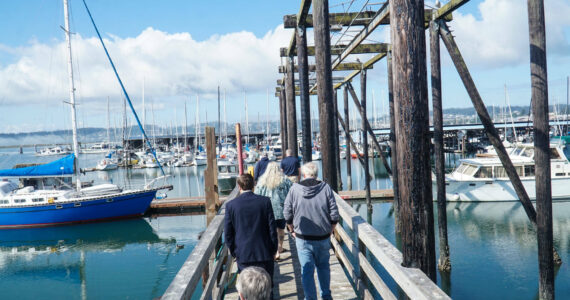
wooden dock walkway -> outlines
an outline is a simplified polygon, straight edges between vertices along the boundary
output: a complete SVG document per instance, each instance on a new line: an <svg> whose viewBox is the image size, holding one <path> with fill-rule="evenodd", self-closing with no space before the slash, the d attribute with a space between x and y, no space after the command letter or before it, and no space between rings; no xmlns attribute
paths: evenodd
<svg viewBox="0 0 570 300"><path fill-rule="evenodd" d="M273 289L274 295L273 299L294 300L303 300L304 296L301 279L301 270L294 239L289 237L289 233L285 235L284 248L286 251L281 254L281 259L275 263L274 279ZM331 291L333 299L358 299L351 284L333 250L330 250L331 284ZM235 284L228 289L224 299L239 299ZM315 270L315 283L317 287L318 294L318 281Z"/></svg>
<svg viewBox="0 0 570 300"><path fill-rule="evenodd" d="M150 206L150 213L165 213L188 212L205 212L205 196L198 196L196 197L173 198L161 199L157 199L153 200ZM356 201L365 200L365 190L352 190L350 191L340 191L339 194L341 198L347 201ZM371 195L373 200L389 201L393 199L393 189L386 189L384 190L372 190ZM223 203L228 197L220 197L220 201Z"/></svg>

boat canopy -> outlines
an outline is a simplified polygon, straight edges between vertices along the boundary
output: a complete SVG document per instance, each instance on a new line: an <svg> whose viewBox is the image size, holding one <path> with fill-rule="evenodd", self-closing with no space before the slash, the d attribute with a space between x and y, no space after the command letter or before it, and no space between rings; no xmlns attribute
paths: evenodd
<svg viewBox="0 0 570 300"><path fill-rule="evenodd" d="M74 166L74 161L75 157L73 153L67 156L55 161L46 164L13 169L8 169L0 170L0 177L25 177L48 176L54 176L69 175L73 174Z"/></svg>

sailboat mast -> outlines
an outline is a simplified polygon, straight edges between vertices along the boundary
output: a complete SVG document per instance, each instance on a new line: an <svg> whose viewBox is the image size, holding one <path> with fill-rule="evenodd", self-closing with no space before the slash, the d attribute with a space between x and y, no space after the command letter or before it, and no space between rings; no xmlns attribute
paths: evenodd
<svg viewBox="0 0 570 300"><path fill-rule="evenodd" d="M218 135L219 137L218 142L219 140L218 147L220 152L222 151L221 136L221 114L220 95L220 89L219 84L217 88L218 104Z"/></svg>
<svg viewBox="0 0 570 300"><path fill-rule="evenodd" d="M109 95L107 98L107 142L110 143L110 114Z"/></svg>
<svg viewBox="0 0 570 300"><path fill-rule="evenodd" d="M143 76L142 98L143 119L142 126L143 132L141 132L142 138L142 151L144 151L145 145L145 138L144 129L146 120L146 116L145 97L145 79Z"/></svg>
<svg viewBox="0 0 570 300"><path fill-rule="evenodd" d="M227 142L227 134L228 136L227 129L227 119L226 102L226 89L224 89L224 125L225 137L224 141Z"/></svg>
<svg viewBox="0 0 570 300"><path fill-rule="evenodd" d="M247 142L246 142L249 146L249 131L248 114L247 99L245 90L244 89L244 93L245 111L246 126L247 132Z"/></svg>
<svg viewBox="0 0 570 300"><path fill-rule="evenodd" d="M74 164L74 173L76 177L76 188L78 192L81 188L81 182L79 176L79 166L78 162L79 156L79 149L77 135L78 137L77 130L76 116L75 101L75 93L73 73L71 44L70 37L69 12L68 1L64 0L63 2L64 6L65 26L68 60L69 85L70 89L71 120L72 124L73 144L73 149L75 157Z"/></svg>
<svg viewBox="0 0 570 300"><path fill-rule="evenodd" d="M185 152L188 148L188 136L187 131L188 127L187 122L187 104L185 100L184 106L185 110L184 111L185 119L184 134L185 148Z"/></svg>

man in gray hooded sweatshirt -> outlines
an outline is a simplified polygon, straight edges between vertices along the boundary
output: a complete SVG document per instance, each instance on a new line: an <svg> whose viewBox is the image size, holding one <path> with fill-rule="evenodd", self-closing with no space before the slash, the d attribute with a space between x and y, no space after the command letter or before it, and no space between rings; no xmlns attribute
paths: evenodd
<svg viewBox="0 0 570 300"><path fill-rule="evenodd" d="M339 215L333 190L328 184L317 179L318 167L314 162L309 162L300 167L303 178L301 182L293 184L285 200L283 213L289 228L296 240L296 246L302 270L302 283L306 300L317 299L316 288L314 280L314 271L316 266L321 298L325 300L332 299L330 288L330 266L329 262L330 254L330 236L339 220Z"/></svg>

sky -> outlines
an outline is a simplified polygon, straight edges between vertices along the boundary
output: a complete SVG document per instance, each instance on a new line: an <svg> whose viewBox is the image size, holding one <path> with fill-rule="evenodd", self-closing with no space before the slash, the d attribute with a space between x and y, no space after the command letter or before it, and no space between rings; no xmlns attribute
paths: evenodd
<svg viewBox="0 0 570 300"><path fill-rule="evenodd" d="M183 126L185 121L191 126L199 116L200 122L217 120L217 89L218 85L226 99L226 120L230 123L246 121L245 100L249 122L279 119L278 101L274 94L277 79L283 78L277 71L280 64L279 48L287 46L293 31L282 27L283 14L297 14L301 1L194 1L172 0L162 1L86 0L137 112L143 117L142 99L144 90L146 124L165 126ZM70 128L69 93L63 23L63 3L55 0L29 0L25 1L1 1L0 11L0 133L13 133ZM530 105L530 75L526 0L472 0L455 12L449 25L486 105L504 105L507 98L512 105ZM72 42L79 127L121 126L123 96L81 0L70 0ZM570 0L545 0L550 103L566 104L566 79L570 74ZM471 102L442 44L443 108L471 106ZM381 59L368 74L368 116L383 115L387 108L386 62ZM358 11L368 2L367 9L377 10L379 5L363 0L348 1L330 0L330 12ZM380 26L366 42L389 42L389 29ZM334 33L332 43L348 42L356 31ZM311 97L312 115L316 117L316 97ZM347 76L347 72L335 72L333 76ZM312 31L308 30L309 44L312 44ZM352 82L359 91L359 78ZM371 55L360 55L364 62ZM349 57L344 62L354 62L355 58ZM433 6L433 1L426 1L426 6Z"/></svg>

